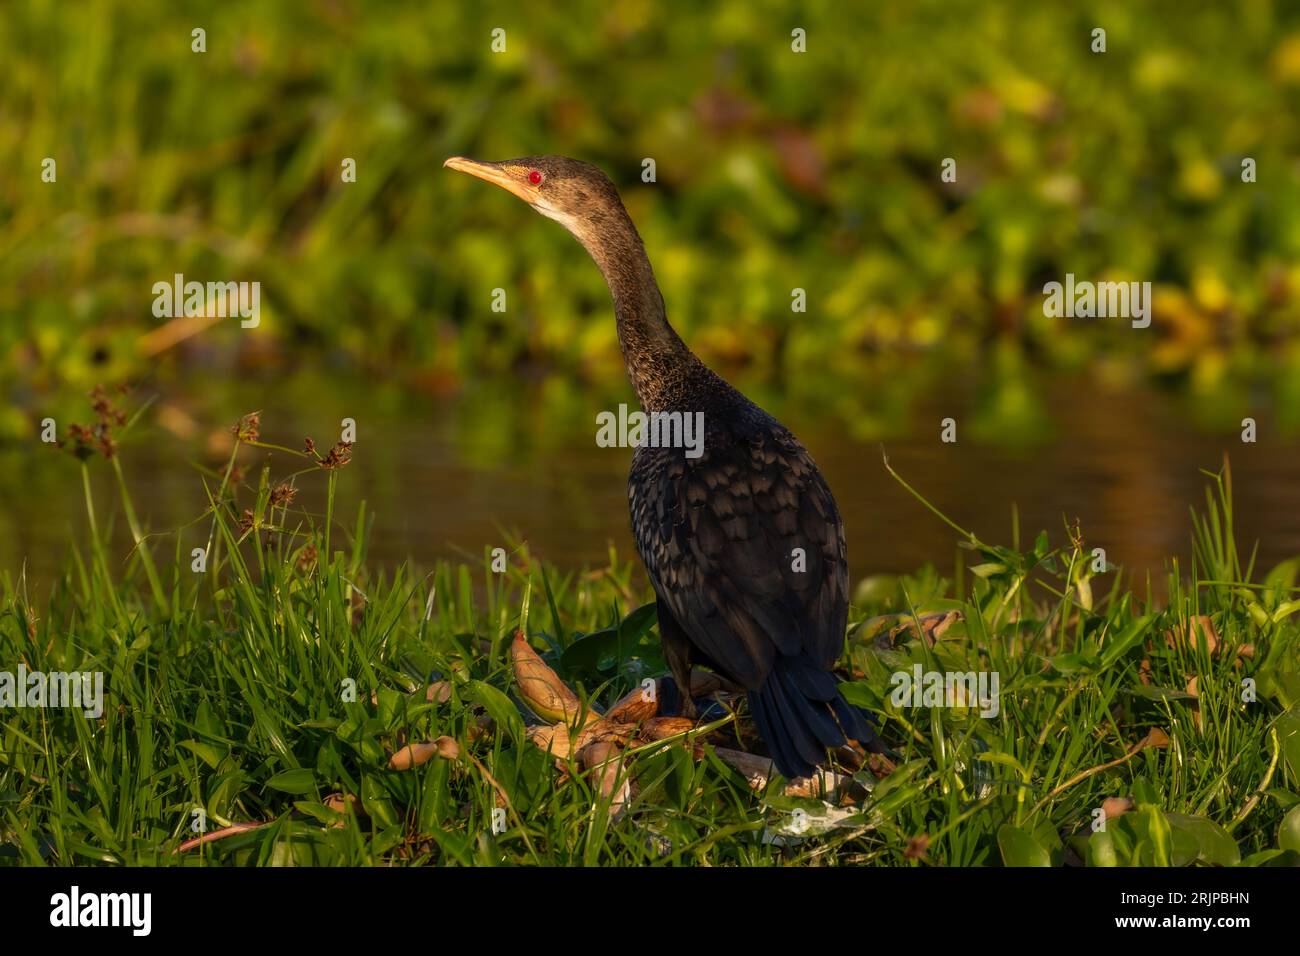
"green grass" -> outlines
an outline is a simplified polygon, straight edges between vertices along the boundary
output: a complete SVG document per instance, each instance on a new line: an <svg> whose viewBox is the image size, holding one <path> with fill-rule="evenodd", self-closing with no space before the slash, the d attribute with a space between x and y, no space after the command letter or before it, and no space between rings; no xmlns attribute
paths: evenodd
<svg viewBox="0 0 1300 956"><path fill-rule="evenodd" d="M0 580L0 670L104 671L107 706L98 720L71 709L0 708L0 861L15 864L257 865L262 864L870 864L903 865L1294 863L1300 858L1300 677L1297 673L1296 561L1259 575L1233 542L1230 473L1209 476L1205 507L1191 522L1195 558L1185 570L1172 563L1161 604L1126 587L1119 573L1093 574L1091 546L1072 528L1055 547L1043 533L1031 545L988 546L963 532L951 579L931 571L858 583L845 662L846 695L876 712L898 765L855 811L817 835L775 842L763 836L788 825L799 807L815 821L824 805L751 789L711 753L696 763L680 745L640 753L633 764L638 789L626 813L616 816L582 772L563 775L526 739L505 651L517 625L589 704L603 708L662 666L639 571L615 555L598 571L560 573L516 546L503 573L465 564L379 572L367 566L368 513L334 497L335 474L300 452L259 445L273 465L306 459L291 481L328 481L327 514L311 515L270 499L278 482L266 467L246 482L205 474L213 507L198 520L211 541L202 574L169 535L147 537L126 560L105 550L108 521L136 522L125 481L116 502L86 500L90 550L74 557L42 607L31 606L23 577ZM900 708L889 702L890 674L917 663L929 670L997 671L1001 681L1000 713L985 720L960 707ZM956 609L963 615L933 645L907 637L888 647L881 615L914 616ZM461 754L401 772L389 769L389 756L405 743L453 737ZM212 832L238 823L265 824L180 852L200 807ZM1131 797L1134 808L1093 834L1093 812L1109 797ZM450 699L428 701L423 689L435 678L450 682ZM357 796L339 812L328 804L332 793ZM504 831L492 833L497 808L506 810ZM1245 679L1254 681L1254 702L1242 700Z"/></svg>

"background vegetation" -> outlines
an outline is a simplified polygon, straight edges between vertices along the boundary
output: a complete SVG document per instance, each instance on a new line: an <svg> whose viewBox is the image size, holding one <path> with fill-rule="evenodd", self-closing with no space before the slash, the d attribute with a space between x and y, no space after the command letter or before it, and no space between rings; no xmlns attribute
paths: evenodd
<svg viewBox="0 0 1300 956"><path fill-rule="evenodd" d="M843 4L732 0L704 5L574 2L559 16L518 4L85 3L26 0L8 6L0 30L6 73L0 105L0 337L0 439L30 437L36 412L65 411L94 383L150 376L173 382L195 365L233 370L328 360L449 390L475 375L527 369L618 384L621 372L604 284L579 247L493 191L442 171L441 158L459 152L493 159L556 150L588 158L611 172L645 235L674 321L708 359L825 399L846 418L872 415L862 384L892 378L918 394L936 381L920 355L1017 378L1026 367L1089 368L1111 381L1167 377L1234 395L1261 386L1289 409L1299 404L1300 269L1299 11L1291 4ZM198 279L260 279L266 320L255 333L228 322L175 343L159 338L150 287L178 272ZM1065 275L1152 280L1158 287L1153 328L1139 334L1120 322L1043 319L1041 284ZM790 313L791 288L808 290L808 313ZM1108 52L1090 53L1091 29L1108 29ZM508 289L510 312L489 311L495 287ZM942 158L958 160L956 184L939 181ZM1258 183L1239 181L1244 156L1257 160ZM191 29L205 27L208 53L191 53ZM792 28L807 30L808 53L790 52ZM357 160L358 182L340 183L342 158ZM58 183L40 181L44 157L57 159ZM507 52L490 52L493 28L507 30ZM645 157L656 159L658 182L640 182Z"/></svg>

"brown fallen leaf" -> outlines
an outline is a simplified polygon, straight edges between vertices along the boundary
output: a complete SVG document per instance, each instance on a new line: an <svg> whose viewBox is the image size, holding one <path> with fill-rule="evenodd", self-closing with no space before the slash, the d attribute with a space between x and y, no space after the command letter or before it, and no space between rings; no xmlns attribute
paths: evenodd
<svg viewBox="0 0 1300 956"><path fill-rule="evenodd" d="M368 816L361 801L355 794L332 793L323 802L325 807L341 815L340 819L331 826L338 827L345 826L346 809L350 806L355 816L359 818Z"/></svg>
<svg viewBox="0 0 1300 956"><path fill-rule="evenodd" d="M658 680L652 692L640 686L635 688L612 706L605 715L607 719L623 723L639 723L656 715L659 709Z"/></svg>
<svg viewBox="0 0 1300 956"><path fill-rule="evenodd" d="M632 794L632 775L626 772L627 748L689 733L697 724L692 719L659 715L659 685L651 695L638 687L618 701L606 716L583 708L578 698L528 644L522 631L516 632L509 652L520 696L548 724L529 727L526 732L531 743L552 756L563 778L568 776L571 760L586 770L600 766L602 791L608 796L616 785L620 788L611 801L615 814L623 811ZM824 770L812 777L786 782L785 794L851 802L862 799L867 791L851 777ZM762 791L776 775L771 759L731 748L714 748L715 755L746 776L751 787ZM739 691L712 672L693 671L690 680L692 697L722 696ZM893 766L872 756L868 764L874 772L892 772ZM704 742L696 740L689 749L696 761L704 758Z"/></svg>
<svg viewBox="0 0 1300 956"><path fill-rule="evenodd" d="M1135 805L1133 800L1128 797L1108 797L1102 801L1102 808L1105 819L1110 820L1132 810Z"/></svg>
<svg viewBox="0 0 1300 956"><path fill-rule="evenodd" d="M624 773L624 759L619 746L611 741L596 741L585 746L578 753L578 762L584 770L595 772L598 788L603 797L610 799L610 813L616 817L622 814L631 796L630 781Z"/></svg>
<svg viewBox="0 0 1300 956"><path fill-rule="evenodd" d="M1129 752L1131 754L1146 748L1163 748L1168 746L1170 742L1170 738L1162 729L1153 727L1149 731L1147 735L1132 748Z"/></svg>
<svg viewBox="0 0 1300 956"><path fill-rule="evenodd" d="M529 727L526 732L532 743L553 756L560 762L566 761L591 744L599 742L610 742L625 746L639 737L638 725L612 721L601 718L576 732L563 723Z"/></svg>
<svg viewBox="0 0 1300 956"><path fill-rule="evenodd" d="M1166 645L1171 648L1182 647L1196 651L1203 636L1208 654L1215 655L1220 644L1220 639L1210 617L1206 615L1197 615L1190 618L1186 627L1171 628L1165 632Z"/></svg>
<svg viewBox="0 0 1300 956"><path fill-rule="evenodd" d="M637 725L629 723L623 723L601 718L587 725L579 732L575 746L579 751L594 742L614 742L621 745L625 744L637 734Z"/></svg>
<svg viewBox="0 0 1300 956"><path fill-rule="evenodd" d="M436 757L452 760L457 760L461 752L456 740L448 736L440 736L435 741L407 745L394 753L390 760L390 769L404 771L423 764Z"/></svg>
<svg viewBox="0 0 1300 956"><path fill-rule="evenodd" d="M510 651L510 657L519 695L534 713L550 723L563 722L570 725L581 720L584 724L600 719L598 714L584 710L578 698L527 642L524 633L520 630L515 632Z"/></svg>
<svg viewBox="0 0 1300 956"><path fill-rule="evenodd" d="M324 805L331 810L341 813L346 813L346 808L349 804L357 816L365 816L366 812L362 802L356 794L333 793L325 798Z"/></svg>
<svg viewBox="0 0 1300 956"><path fill-rule="evenodd" d="M573 752L572 742L568 726L558 723L553 725L532 725L527 728L526 733L531 743L555 757L558 764L563 768L563 763L569 759Z"/></svg>
<svg viewBox="0 0 1300 956"><path fill-rule="evenodd" d="M684 717L668 716L670 717L656 717L647 721L642 725L639 735L643 740L654 741L686 733L695 728L695 721Z"/></svg>

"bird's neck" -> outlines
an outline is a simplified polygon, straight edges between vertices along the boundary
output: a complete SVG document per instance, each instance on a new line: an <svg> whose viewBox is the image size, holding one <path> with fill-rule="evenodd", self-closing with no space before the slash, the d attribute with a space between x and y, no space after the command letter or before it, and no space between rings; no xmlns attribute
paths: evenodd
<svg viewBox="0 0 1300 956"><path fill-rule="evenodd" d="M687 380L714 377L690 350L667 321L663 300L642 242L627 212L620 208L598 220L598 228L575 234L601 269L612 295L617 321L617 332L628 376L643 409L649 411L675 410L688 397Z"/></svg>

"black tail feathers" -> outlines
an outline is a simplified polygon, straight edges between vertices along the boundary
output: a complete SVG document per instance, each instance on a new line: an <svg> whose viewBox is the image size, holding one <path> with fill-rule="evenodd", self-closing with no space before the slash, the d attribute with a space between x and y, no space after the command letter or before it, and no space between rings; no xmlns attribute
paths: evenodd
<svg viewBox="0 0 1300 956"><path fill-rule="evenodd" d="M767 744L777 769L787 779L809 776L825 758L826 751L843 745L848 737L875 751L882 747L870 716L864 711L847 703L839 693L834 675L802 657L777 659L762 689L748 695L749 704L760 734Z"/></svg>

